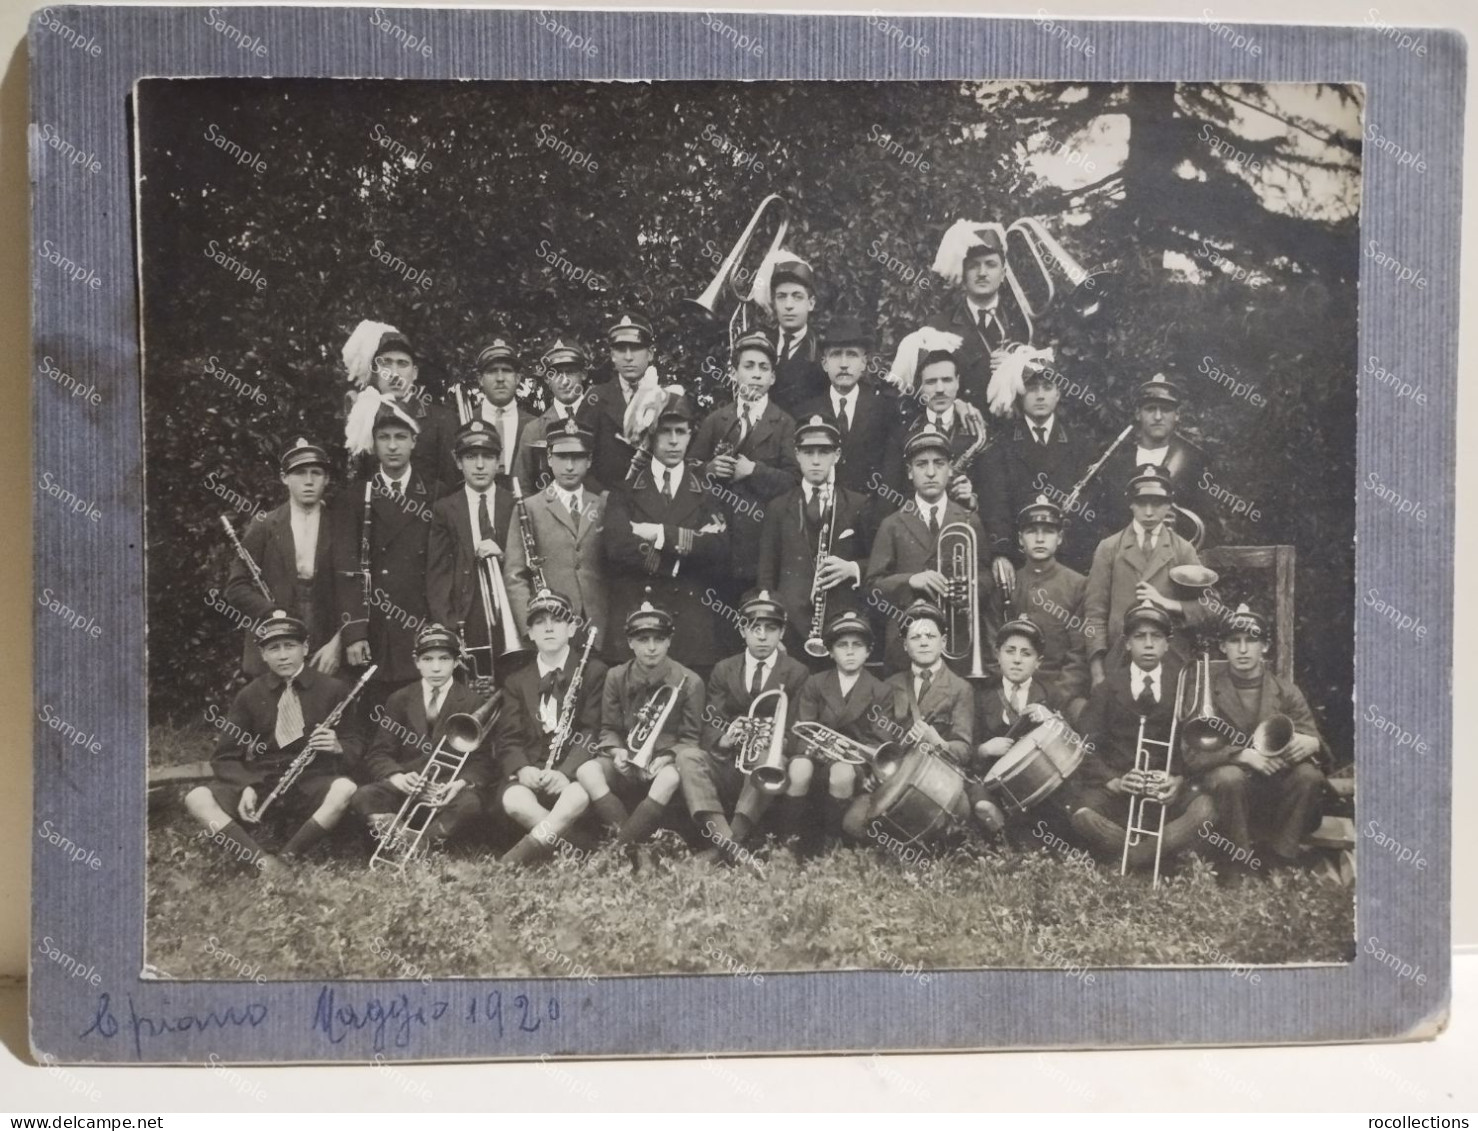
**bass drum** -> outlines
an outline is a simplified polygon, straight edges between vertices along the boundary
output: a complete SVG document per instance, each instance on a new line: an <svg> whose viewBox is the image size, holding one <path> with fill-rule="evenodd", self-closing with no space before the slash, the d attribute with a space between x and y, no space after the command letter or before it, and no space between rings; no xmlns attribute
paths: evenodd
<svg viewBox="0 0 1478 1131"><path fill-rule="evenodd" d="M1055 717L1038 725L1023 737L1019 738L984 776L983 784L1007 813L1023 814L1052 794L1077 770L1083 760L1083 740L1062 719Z"/></svg>
<svg viewBox="0 0 1478 1131"><path fill-rule="evenodd" d="M868 814L868 827L875 823L892 837L905 844L912 844L943 833L954 823L968 817L970 809L963 772L946 759L930 750L919 748L905 756L895 771L885 778L873 794Z"/></svg>

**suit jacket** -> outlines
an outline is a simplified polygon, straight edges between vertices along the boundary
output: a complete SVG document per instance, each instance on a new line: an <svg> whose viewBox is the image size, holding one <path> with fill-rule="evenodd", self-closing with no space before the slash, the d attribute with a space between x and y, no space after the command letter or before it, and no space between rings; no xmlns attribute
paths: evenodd
<svg viewBox="0 0 1478 1131"><path fill-rule="evenodd" d="M493 745L500 761L500 772L510 777L526 765L542 768L548 756L552 733L545 732L539 716L540 682L537 660L532 660L503 681L504 697L503 707L493 732ZM573 733L563 756L554 769L573 781L576 768L593 756L600 729L602 697L607 668L593 651L584 672L576 700ZM557 710L561 709L582 650L572 640L568 658L558 677L555 696Z"/></svg>
<svg viewBox="0 0 1478 1131"><path fill-rule="evenodd" d="M671 651L685 662L706 667L721 659L713 610L720 600L714 587L727 570L730 548L727 517L701 484L698 472L687 466L675 498L669 499L657 487L650 469L641 472L630 488L619 489L607 498L603 541L610 592L610 624L624 626L626 616L647 598L645 591L650 586L652 603L675 616L676 626ZM664 529L661 549L636 537L631 528L632 522L660 524Z"/></svg>
<svg viewBox="0 0 1478 1131"><path fill-rule="evenodd" d="M618 376L595 386L586 394L589 424L594 436L591 469L586 481L594 489L611 492L626 486L626 473L637 450L622 439L621 435L627 402Z"/></svg>
<svg viewBox="0 0 1478 1131"><path fill-rule="evenodd" d="M1095 552L1083 600L1084 630L1089 660L1105 654L1116 664L1119 658L1125 612L1136 603L1135 590L1140 580L1153 584L1165 597L1176 597L1176 591L1169 577L1169 569L1179 565L1200 565L1196 549L1172 530L1162 529L1154 549L1147 558L1138 545L1132 524L1100 542ZM1207 609L1198 600L1185 600L1184 624L1193 628L1207 618ZM1180 648L1180 657L1183 661L1189 653Z"/></svg>
<svg viewBox="0 0 1478 1131"><path fill-rule="evenodd" d="M857 398L852 410L852 422L842 441L836 472L836 480L842 487L866 496L871 501L878 519L895 508L887 501L907 492L903 458L904 427L897 398L860 382L854 394ZM837 423L828 385L820 395L802 404L793 417L799 423L818 415L833 424Z"/></svg>
<svg viewBox="0 0 1478 1131"><path fill-rule="evenodd" d="M1101 785L1134 767L1141 711L1132 694L1131 672L1133 664L1110 669L1103 681L1094 688L1077 722L1077 729L1084 741L1084 760L1074 777L1081 785ZM1162 741L1168 739L1175 710L1174 693L1180 670L1180 663L1168 652L1162 663L1159 701L1147 716L1145 738ZM1164 747L1150 747L1150 767L1158 770L1166 764ZM1178 753L1172 764L1172 772L1183 772Z"/></svg>
<svg viewBox="0 0 1478 1131"><path fill-rule="evenodd" d="M884 518L878 529L864 576L863 594L868 605L881 611L887 620L885 660L890 669L897 670L908 664L903 648L900 620L907 607L924 594L910 587L909 579L914 573L937 568L937 539L930 536L928 524L917 511L912 496L902 509ZM966 522L975 528L977 538L980 603L983 613L989 610L989 597L994 588L985 538L977 516L949 499L942 516L941 527L957 521ZM992 628L990 616L982 615L982 652Z"/></svg>
<svg viewBox="0 0 1478 1131"><path fill-rule="evenodd" d="M772 400L793 417L797 418L794 410L799 406L823 394L830 384L821 363L821 352L818 333L814 327L808 326L805 336L797 345L792 358L780 360L778 356L782 335L778 327L769 332L769 336L777 351L775 367L776 378L770 393Z"/></svg>
<svg viewBox="0 0 1478 1131"><path fill-rule="evenodd" d="M282 752L275 739L277 712L285 681L268 671L238 691L224 719L216 718L214 704L207 709L207 720L220 729L212 759L212 768L217 779L239 786L257 786L286 769L293 755ZM305 735L326 718L349 692L350 685L305 666L296 678ZM354 711L347 711L335 730L343 750L343 754L317 753L310 765L311 772L339 774L359 759L363 738Z"/></svg>
<svg viewBox="0 0 1478 1131"><path fill-rule="evenodd" d="M1007 701L1004 692L1004 681L998 680L975 691L975 740L977 745L995 738L1004 737L1022 716ZM1027 695L1028 704L1041 703L1058 712L1066 701L1039 678L1033 677L1030 682Z"/></svg>
<svg viewBox="0 0 1478 1131"><path fill-rule="evenodd" d="M913 726L916 716L936 728L947 745L940 752L960 765L968 764L975 749L974 730L975 703L972 687L945 665L934 678L922 701L917 700L914 693L914 678L911 665L888 677L885 685L890 694L888 736L896 741Z"/></svg>
<svg viewBox="0 0 1478 1131"><path fill-rule="evenodd" d="M547 435L551 428L561 426L564 420L557 404L552 404L522 431L515 459L514 475L526 497L543 490L553 479L549 468L547 450ZM589 396L583 396L575 406L574 417L576 422L594 434L596 413Z"/></svg>
<svg viewBox="0 0 1478 1131"><path fill-rule="evenodd" d="M1054 560L1040 567L1033 563L1017 567L1012 591L1011 611L1014 616L1027 618L1042 631L1045 639L1045 650L1037 675L1038 680L1052 686L1065 701L1087 695L1091 678L1087 660L1089 639L1084 608L1087 580L1083 575Z"/></svg>
<svg viewBox="0 0 1478 1131"><path fill-rule="evenodd" d="M871 673L863 668L847 697L842 696L838 672L834 668L810 675L803 686L791 717L797 722L816 722L867 746L874 746L891 738L882 725L890 718L892 691ZM793 757L807 753L808 747L792 735L789 754Z"/></svg>
<svg viewBox="0 0 1478 1131"><path fill-rule="evenodd" d="M1213 702L1218 716L1230 723L1234 733L1228 735L1229 741L1220 751L1200 752L1187 748L1183 759L1188 773L1198 776L1229 762L1239 750L1250 745L1252 736L1258 724L1276 714L1286 715L1292 722L1296 733L1311 736L1320 742L1320 758L1328 758L1329 750L1319 730L1316 719L1304 696L1294 684L1279 677L1265 664L1257 708L1254 712L1245 707L1232 681L1230 670L1226 667L1214 668L1211 681Z"/></svg>
<svg viewBox="0 0 1478 1131"><path fill-rule="evenodd" d="M243 615L258 623L279 608L300 619L306 615L297 598L298 582L295 545L291 523L291 502L287 502L252 522L239 536L243 546L256 563L272 596L270 601L259 591L240 555L233 556L224 593L226 600ZM326 504L320 506L313 576L310 588L312 607L308 625L310 653L325 644L340 628L334 605L333 545L335 528L334 515ZM250 678L268 671L249 628L244 634L243 669Z"/></svg>
<svg viewBox="0 0 1478 1131"><path fill-rule="evenodd" d="M695 673L668 657L650 676L639 670L634 660L615 666L607 672L602 693L600 749L626 748L629 731L637 719L639 711L659 686L665 683L681 687L678 696L659 733L656 748L660 753L700 752L706 699L704 685Z"/></svg>
<svg viewBox="0 0 1478 1131"><path fill-rule="evenodd" d="M995 555L1004 555L1019 565L1025 560L1017 542L1017 517L1021 509L1043 494L1061 506L1096 455L1073 429L1065 425L1060 412L1055 417L1047 445L1037 444L1026 421L1019 418L1001 432L981 456L981 515ZM1098 516L1091 497L1082 500L1068 520L1058 557L1076 568L1086 569L1091 559ZM1122 482L1118 484L1121 500L1114 513L1123 516Z"/></svg>
<svg viewBox="0 0 1478 1131"><path fill-rule="evenodd" d="M435 727L428 724L421 679L393 692L383 705L375 704L370 713L371 738L365 753L364 776L371 782L385 781L397 773L421 772L429 762L444 734L447 720L455 714L471 714L486 701L464 684L452 681L438 708ZM499 771L487 736L469 756L459 776L473 786L480 786L496 779Z"/></svg>
<svg viewBox="0 0 1478 1131"><path fill-rule="evenodd" d="M962 336L962 346L956 354L960 378L960 398L977 406L987 405L986 393L990 377L990 353L1009 342L1027 342L1027 331L1014 305L1004 297L1007 288L1003 285L996 309L996 321L982 332L962 295L955 297L947 309L929 320L927 326Z"/></svg>
<svg viewBox="0 0 1478 1131"><path fill-rule="evenodd" d="M412 656L415 635L429 620L430 611L427 602L427 575L434 497L432 488L413 466L403 499L393 498L383 490L378 473L372 481L374 493L371 504L369 600L366 604L360 557L365 481L357 480L337 499L337 526L334 541L336 605L344 622L342 639L345 645L368 640L372 662L379 666L376 682L402 682L420 677Z"/></svg>
<svg viewBox="0 0 1478 1131"><path fill-rule="evenodd" d="M1204 485L1213 474L1204 450L1175 434L1170 440L1166 457L1162 467L1171 480L1177 504L1193 510L1206 525L1205 545L1213 545L1219 540L1221 531L1220 505L1208 492ZM1102 467L1096 477L1098 521L1096 528L1104 536L1125 521L1127 507L1124 500L1124 488L1137 469L1135 462L1137 437L1131 434Z"/></svg>
<svg viewBox="0 0 1478 1131"><path fill-rule="evenodd" d="M952 459L957 472L964 454L976 443L978 437L965 429L957 401L951 426L942 430L949 441ZM990 449L991 440L987 439L986 446L977 450L970 467L965 471L977 496L977 500L983 512L987 485L984 478L984 460ZM904 430L904 435L910 435L926 423L930 415L927 411L918 413L909 420ZM991 426L990 418L986 417L987 427ZM982 529L989 533L982 520Z"/></svg>
<svg viewBox="0 0 1478 1131"><path fill-rule="evenodd" d="M709 678L706 692L707 708L703 714L705 725L703 746L710 751L717 751L719 741L731 721L747 714L754 698L743 680L747 652L721 660L714 668ZM789 704L795 704L810 673L803 663L777 649L761 691L784 689Z"/></svg>
<svg viewBox="0 0 1478 1131"><path fill-rule="evenodd" d="M465 492L460 486L456 492L438 501L432 509L433 516L429 534L429 565L426 582L427 603L433 621L459 632L468 647L485 647L490 641L476 570L475 537ZM504 561L500 566L507 586L507 555L509 551L509 528L513 502L511 494L496 485L490 489L493 540L506 552ZM495 624L492 640L500 649L512 643L503 641ZM494 609L495 622L500 614Z"/></svg>
<svg viewBox="0 0 1478 1131"><path fill-rule="evenodd" d="M776 499L766 512L761 531L760 555L756 580L757 587L770 592L785 607L788 617L786 632L787 648L797 655L808 636L814 611L811 591L814 578L816 552L822 526L812 527L806 516L804 488L799 486ZM867 567L872 538L871 510L865 498L839 487L835 491L837 511L831 547L833 555L859 564L858 585L842 584L826 592L825 621L847 609L861 610L861 578ZM832 520L829 511L822 515L822 525Z"/></svg>
<svg viewBox="0 0 1478 1131"><path fill-rule="evenodd" d="M429 399L417 397L411 400L411 414L420 427L412 457L412 467L427 480L435 497L461 486L462 474L454 454L455 437L459 427L456 409L431 403Z"/></svg>
<svg viewBox="0 0 1478 1131"><path fill-rule="evenodd" d="M499 469L495 476L495 485L504 490L511 491L511 478L520 474L522 465L525 460L524 451L528 433L538 418L520 405L516 405L515 439L511 459L500 460ZM485 403L480 397L473 399L474 419L479 419L492 428L493 424L481 414ZM526 493L534 489L521 479L520 486ZM455 482L455 486L461 486L463 479L459 468ZM512 468L512 475L501 470L505 463Z"/></svg>
<svg viewBox="0 0 1478 1131"><path fill-rule="evenodd" d="M772 399L739 444L739 409L734 403L715 409L699 426L688 453L689 459L707 465L722 442L737 443L737 453L755 461L754 471L745 479L732 481L715 478L705 469L702 473L705 488L722 504L729 518L731 542L731 573L740 584L752 582L757 575L762 521L770 502L797 485L801 476L796 462L794 422Z"/></svg>
<svg viewBox="0 0 1478 1131"><path fill-rule="evenodd" d="M602 543L605 526L606 496L582 488L581 512L572 516L559 500L554 486L524 499L544 578L550 589L570 600L576 616L594 625L599 632L595 655L610 655L611 645L607 587ZM515 619L522 634L527 632L527 606L535 594L533 570L529 567L516 516L510 522L505 562L505 579Z"/></svg>

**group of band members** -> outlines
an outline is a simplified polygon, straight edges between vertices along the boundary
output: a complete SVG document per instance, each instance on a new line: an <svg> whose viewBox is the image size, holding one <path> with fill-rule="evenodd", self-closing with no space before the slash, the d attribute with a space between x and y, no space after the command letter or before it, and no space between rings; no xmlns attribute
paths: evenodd
<svg viewBox="0 0 1478 1131"><path fill-rule="evenodd" d="M365 321L345 345L350 480L329 498L335 460L309 437L293 438L279 460L286 500L245 527L225 592L245 631L245 686L218 725L214 781L189 793L186 806L215 839L268 876L307 852L346 816L375 837L417 787L450 717L475 712L495 671L502 708L442 801L428 840L491 843L511 865L530 865L609 833L624 848L672 827L709 862L743 863L767 833L807 854L841 841L887 845L867 819L875 779L868 765L830 761L788 734L783 787L764 791L735 765L752 702L783 688L793 722L817 722L862 745L926 746L966 771L972 815L988 835L1051 838L1118 862L1131 796L1152 794L1166 805L1165 856L1197 848L1228 878L1299 860L1303 838L1318 822L1328 751L1301 691L1272 671L1268 617L1177 595L1168 571L1200 560L1174 526L1172 503L1194 504L1212 539L1217 531L1203 453L1175 432L1183 390L1162 374L1139 385L1132 431L1083 495L1072 490L1096 456L1063 402L1064 378L1047 363L1023 365L1006 404L992 371L1015 332L999 296L1005 249L985 228L957 246L959 295L950 311L909 338L881 380L867 327L845 314L816 330L812 268L786 256L768 264L773 329L738 336L727 363L731 399L702 415L681 386L660 384L652 325L638 311L620 311L605 335L613 375L592 387L586 350L560 335L537 361L550 408L535 418L514 399L527 374L519 345L499 336L476 356L476 392L456 389L456 407L432 403L418 385L418 354L406 334ZM1082 736L1083 765L1041 808L1007 817L980 782L1022 728L1058 718ZM1199 630L1227 661L1212 685L1218 715L1237 731L1214 756L1176 751L1168 778L1135 768L1140 737L1165 740L1175 713L1174 688ZM974 532L984 677L944 654L952 586L938 555L941 531L961 524ZM316 756L271 812L273 852L259 844L264 798L305 744ZM640 766L627 738L664 686L675 699ZM1291 718L1295 739L1278 755L1259 752L1249 738L1272 715ZM369 664L375 665L353 707L323 726ZM487 558L505 586L489 601ZM551 761L550 741L560 730L574 738ZM1129 853L1142 866L1153 846Z"/></svg>

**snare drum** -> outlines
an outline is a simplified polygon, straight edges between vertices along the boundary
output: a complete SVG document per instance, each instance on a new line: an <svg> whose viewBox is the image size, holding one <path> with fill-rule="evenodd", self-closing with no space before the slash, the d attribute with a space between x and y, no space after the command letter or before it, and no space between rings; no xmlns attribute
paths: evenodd
<svg viewBox="0 0 1478 1131"><path fill-rule="evenodd" d="M904 758L896 771L883 780L873 795L868 814L868 825L875 821L892 836L903 843L910 844L943 832L953 823L965 819L970 811L963 772L946 759L926 748L918 748Z"/></svg>
<svg viewBox="0 0 1478 1131"><path fill-rule="evenodd" d="M1061 719L1055 717L1037 726L1013 745L984 776L983 783L1008 813L1023 814L1049 796L1080 766L1083 756L1082 739Z"/></svg>

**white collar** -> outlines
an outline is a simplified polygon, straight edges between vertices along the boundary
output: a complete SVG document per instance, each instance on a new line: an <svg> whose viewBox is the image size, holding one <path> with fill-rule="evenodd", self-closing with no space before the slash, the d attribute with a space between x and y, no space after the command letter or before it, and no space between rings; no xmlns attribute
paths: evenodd
<svg viewBox="0 0 1478 1131"><path fill-rule="evenodd" d="M926 418L931 424L938 421L936 426L946 430L951 429L954 425L956 417L956 403L952 403L944 413L937 413L932 409L926 409Z"/></svg>
<svg viewBox="0 0 1478 1131"><path fill-rule="evenodd" d="M423 677L421 680L423 695L422 694L423 703L428 702L433 688L430 682ZM453 681L450 679L441 684L438 689L442 700L444 700L449 691Z"/></svg>
<svg viewBox="0 0 1478 1131"><path fill-rule="evenodd" d="M965 300L968 308L975 317L977 322L981 313L994 313L999 309L1000 295L999 289L986 304L980 304L968 296Z"/></svg>
<svg viewBox="0 0 1478 1131"><path fill-rule="evenodd" d="M1147 530L1137 519L1132 519L1131 524L1135 533L1135 539L1136 543L1142 544ZM1160 543L1160 538L1166 527L1166 523L1163 520L1154 530L1154 544L1157 548Z"/></svg>
<svg viewBox="0 0 1478 1131"><path fill-rule="evenodd" d="M736 408L741 416L747 409L751 423L757 422L765 413L769 404L769 395L767 394L752 401L745 401L741 400L736 402Z"/></svg>
<svg viewBox="0 0 1478 1131"><path fill-rule="evenodd" d="M1163 668L1163 664L1157 664L1155 668L1146 671L1131 663L1131 688L1136 690L1142 687L1147 678L1151 685L1158 694L1161 683L1161 675Z"/></svg>
<svg viewBox="0 0 1478 1131"><path fill-rule="evenodd" d="M777 340L777 345L783 343L788 334L792 347L804 339L808 332L808 325L803 325L799 330L793 331L788 331L782 328L777 328L778 337Z"/></svg>
<svg viewBox="0 0 1478 1131"><path fill-rule="evenodd" d="M673 490L680 487L683 481L683 472L686 464L682 462L670 468L659 461L654 459L651 465L655 483L659 490L661 489L664 475L669 472L675 475Z"/></svg>
<svg viewBox="0 0 1478 1131"><path fill-rule="evenodd" d="M820 484L815 484L803 478L802 485L805 500L809 502L815 492L819 490L823 491L823 497L834 488L834 467L826 481Z"/></svg>
<svg viewBox="0 0 1478 1131"><path fill-rule="evenodd" d="M406 467L398 477L392 478L386 474L383 468L378 469L376 473L384 484L391 486L398 485L402 487L406 486L412 470L412 468L408 463Z"/></svg>
<svg viewBox="0 0 1478 1131"><path fill-rule="evenodd" d="M568 643L560 654L559 662L554 664L549 663L542 652L537 653L537 662L538 672L541 677L552 672L563 670L569 656L570 648Z"/></svg>
<svg viewBox="0 0 1478 1131"><path fill-rule="evenodd" d="M943 525L944 515L943 509L947 501L947 495L942 495L932 503L926 502L921 496L916 494L914 498L914 506L919 517L926 523L928 522L930 510L935 507L940 507L939 520Z"/></svg>
<svg viewBox="0 0 1478 1131"><path fill-rule="evenodd" d="M1038 422L1028 417L1025 421L1030 429L1034 430L1045 430L1049 439L1055 422L1055 412L1043 422Z"/></svg>
<svg viewBox="0 0 1478 1131"><path fill-rule="evenodd" d="M937 676L944 665L942 657L929 668L921 668L916 664L910 663L912 677L915 681L919 680L926 671L932 676Z"/></svg>
<svg viewBox="0 0 1478 1131"><path fill-rule="evenodd" d="M863 673L861 668L859 670L849 675L837 671L838 682L843 695L847 694L856 684Z"/></svg>
<svg viewBox="0 0 1478 1131"><path fill-rule="evenodd" d="M492 484L484 491L480 492L469 484L464 484L464 491L471 505L475 508L480 497L484 496L488 497L490 509L493 505L493 498L496 484Z"/></svg>

